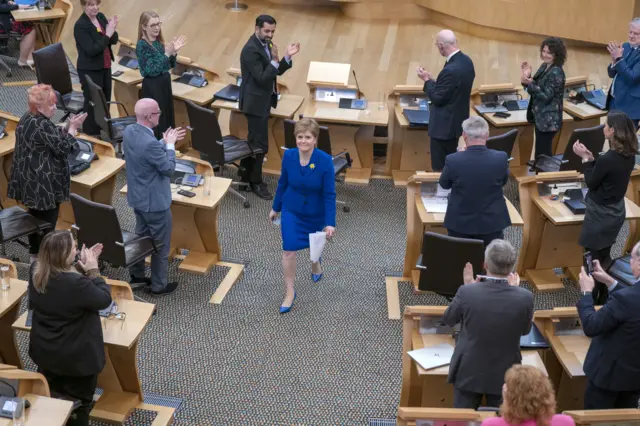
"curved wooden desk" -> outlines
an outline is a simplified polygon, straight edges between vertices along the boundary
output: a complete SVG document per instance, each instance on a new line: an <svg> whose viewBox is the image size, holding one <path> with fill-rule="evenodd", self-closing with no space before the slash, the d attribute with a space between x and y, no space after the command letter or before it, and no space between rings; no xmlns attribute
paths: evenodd
<svg viewBox="0 0 640 426"><path fill-rule="evenodd" d="M442 421L445 425L448 422L455 425L460 425L466 422L468 426L478 425L485 419L497 416L494 412L481 412L469 409L441 408L428 408L406 407L399 407L397 415L397 426L406 426L415 425L417 421L423 420L429 424L438 424L431 421Z"/></svg>
<svg viewBox="0 0 640 426"><path fill-rule="evenodd" d="M33 22L38 35L38 43L45 46L59 42L64 27L73 13L73 4L68 0L58 0L52 9L40 11L36 9L17 10L10 12L16 22Z"/></svg>
<svg viewBox="0 0 640 426"><path fill-rule="evenodd" d="M26 296L28 284L24 281L18 280L16 276L10 279L10 289L6 291L0 290L0 363L18 366L22 365L12 329L12 325L15 321L17 317L22 299Z"/></svg>

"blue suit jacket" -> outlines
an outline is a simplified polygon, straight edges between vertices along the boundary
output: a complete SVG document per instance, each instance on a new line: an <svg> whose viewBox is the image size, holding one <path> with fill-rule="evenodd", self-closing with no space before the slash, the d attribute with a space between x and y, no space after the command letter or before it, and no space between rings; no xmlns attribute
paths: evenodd
<svg viewBox="0 0 640 426"><path fill-rule="evenodd" d="M440 185L445 189L451 189L447 210L444 223L445 228L464 234L481 235L501 231L511 224L503 192L503 186L507 183L509 174L507 153L488 149L486 146L470 146L464 151L451 154L446 157L444 167L439 180Z"/></svg>
<svg viewBox="0 0 640 426"><path fill-rule="evenodd" d="M578 301L577 308L585 335L592 338L583 368L588 379L596 386L610 391L634 391L640 389L640 283L630 287L621 287L620 283L611 291L608 299L600 310L595 311L591 294L584 296Z"/></svg>
<svg viewBox="0 0 640 426"><path fill-rule="evenodd" d="M143 212L155 212L167 210L171 207L172 197L170 183L170 178L174 171L176 163L174 150L167 150L163 141L157 140L150 130L144 126L136 123L127 127L124 133L123 144L126 163L126 175L128 188L127 197L129 206L136 210Z"/></svg>
<svg viewBox="0 0 640 426"><path fill-rule="evenodd" d="M325 226L335 226L336 218L336 206L335 177L332 157L326 153L316 148L313 152L309 164L314 166L310 174L302 177L298 149L288 149L283 156L281 174L273 204L273 210L279 212L284 209L302 216L311 217L323 217Z"/></svg>
<svg viewBox="0 0 640 426"><path fill-rule="evenodd" d="M623 58L614 65L608 65L608 74L610 78L616 77L614 87L615 109L625 112L631 119L636 120L640 119L640 48L633 50L628 43L623 43ZM611 95L610 90L607 100L607 107L608 107Z"/></svg>

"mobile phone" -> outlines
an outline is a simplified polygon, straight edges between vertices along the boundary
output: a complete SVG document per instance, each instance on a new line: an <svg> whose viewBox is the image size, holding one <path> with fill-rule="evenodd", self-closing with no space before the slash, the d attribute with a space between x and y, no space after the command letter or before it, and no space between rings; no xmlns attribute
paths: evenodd
<svg viewBox="0 0 640 426"><path fill-rule="evenodd" d="M121 76L124 72L125 71L119 70L117 71L113 73L112 72L112 77L117 77Z"/></svg>
<svg viewBox="0 0 640 426"><path fill-rule="evenodd" d="M190 198L195 196L196 194L193 192L185 190L179 190L177 193L180 195L182 195Z"/></svg>
<svg viewBox="0 0 640 426"><path fill-rule="evenodd" d="M584 253L584 266L585 270L589 276L591 276L594 270L593 262L593 258L591 253L592 252L588 251Z"/></svg>
<svg viewBox="0 0 640 426"><path fill-rule="evenodd" d="M498 112L494 113L494 116L502 118L507 118L511 116L511 114L504 112Z"/></svg>

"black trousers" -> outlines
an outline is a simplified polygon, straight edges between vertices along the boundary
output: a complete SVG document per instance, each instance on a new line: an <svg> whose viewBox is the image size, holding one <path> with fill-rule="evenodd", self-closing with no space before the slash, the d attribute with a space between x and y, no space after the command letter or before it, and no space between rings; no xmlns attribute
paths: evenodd
<svg viewBox="0 0 640 426"><path fill-rule="evenodd" d="M547 132L543 132L535 128L535 150L534 159L541 155L553 156L552 147L553 140L558 131Z"/></svg>
<svg viewBox="0 0 640 426"><path fill-rule="evenodd" d="M432 170L436 172L442 171L445 161L446 156L457 151L458 139L439 139L431 138L430 141L431 158Z"/></svg>
<svg viewBox="0 0 640 426"><path fill-rule="evenodd" d="M600 388L596 386L590 381L588 381L585 389L584 402L585 410L602 409L637 409L639 405L640 393L640 389L633 391L611 391Z"/></svg>
<svg viewBox="0 0 640 426"><path fill-rule="evenodd" d="M169 128L175 128L175 121L173 97L172 93L171 78L168 71L158 76L148 77L144 77L142 84L141 98L149 98L153 99L158 103L161 113L158 125L154 130L155 137L162 140L162 134Z"/></svg>
<svg viewBox="0 0 640 426"><path fill-rule="evenodd" d="M488 234L481 234L477 235L463 234L452 230L448 230L448 235L453 237L462 238L474 239L483 240L485 247L489 245L493 240L498 239L504 239L504 232L500 231Z"/></svg>
<svg viewBox="0 0 640 426"><path fill-rule="evenodd" d="M51 224L52 226L49 231L45 231L41 236L39 233L35 233L28 236L30 247L30 254L38 254L41 242L45 235L49 232L55 230L59 212L59 204L54 209L48 210L37 210L29 208L27 212L36 218L47 222Z"/></svg>
<svg viewBox="0 0 640 426"><path fill-rule="evenodd" d="M597 250L596 249L584 248L585 252L590 251L593 260L598 260L605 271L608 269L612 262L611 254L611 246L605 248ZM608 287L604 284L594 279L595 285L594 289L592 293L594 304L599 305L603 305L606 301L608 297Z"/></svg>
<svg viewBox="0 0 640 426"><path fill-rule="evenodd" d="M240 175L243 182L254 184L258 184L262 183L262 170L264 158L268 151L268 124L269 116L264 117L255 115L245 114L248 122L248 141L252 148L259 148L263 150L263 154L259 154L254 157L248 157L240 161L241 168L246 169Z"/></svg>
<svg viewBox="0 0 640 426"><path fill-rule="evenodd" d="M98 375L82 376L78 377L70 376L63 376L42 370L38 371L44 375L49 385L52 397L57 398L63 397L70 400L80 400L81 406L73 412L66 424L68 426L87 426L89 423L89 417L93 404L93 398L97 385Z"/></svg>
<svg viewBox="0 0 640 426"><path fill-rule="evenodd" d="M454 408L472 409L476 410L480 405L482 401L482 397L486 396L486 406L491 407L500 407L502 400L502 395L484 394L466 391L454 386Z"/></svg>
<svg viewBox="0 0 640 426"><path fill-rule="evenodd" d="M88 85L85 77L89 76L94 83L102 88L107 102L111 101L112 89L111 68L98 70L82 70L78 69L78 73L82 88L84 99L84 111L88 114L83 124L83 132L90 135L100 135L100 128L96 123L93 109L90 105L91 100Z"/></svg>

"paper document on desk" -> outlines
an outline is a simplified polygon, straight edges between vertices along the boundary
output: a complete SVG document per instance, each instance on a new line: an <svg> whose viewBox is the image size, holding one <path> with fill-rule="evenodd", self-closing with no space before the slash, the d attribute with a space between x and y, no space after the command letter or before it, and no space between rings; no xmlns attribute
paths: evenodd
<svg viewBox="0 0 640 426"><path fill-rule="evenodd" d="M455 348L450 344L445 343L434 346L427 347L417 350L407 352L423 369L428 370L444 366L449 365Z"/></svg>
<svg viewBox="0 0 640 426"><path fill-rule="evenodd" d="M448 201L446 197L428 197L422 196L423 205L428 213L446 213L447 209Z"/></svg>
<svg viewBox="0 0 640 426"><path fill-rule="evenodd" d="M309 234L310 250L310 258L312 262L318 262L322 254L324 248L326 244L326 232L318 232Z"/></svg>

